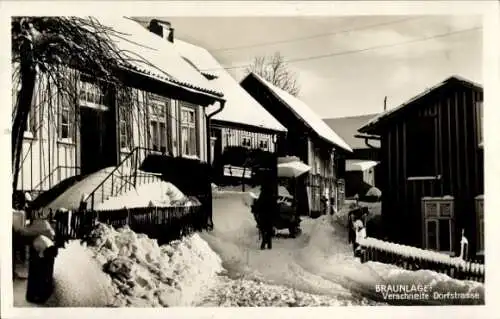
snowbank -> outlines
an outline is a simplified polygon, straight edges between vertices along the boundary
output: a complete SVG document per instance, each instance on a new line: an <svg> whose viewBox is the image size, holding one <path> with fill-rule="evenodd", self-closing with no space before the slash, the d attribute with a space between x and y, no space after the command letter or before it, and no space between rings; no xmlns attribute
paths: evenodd
<svg viewBox="0 0 500 319"><path fill-rule="evenodd" d="M275 285L267 284L261 281L242 279L232 280L226 277L221 277L219 282L213 292L207 295L199 304L200 306L217 307L294 307L317 306L342 306L353 305L350 300L343 298L336 298L326 295L316 295L280 285ZM368 305L372 303L367 301L359 305Z"/></svg>
<svg viewBox="0 0 500 319"><path fill-rule="evenodd" d="M195 234L162 246L158 246L157 241L153 240L142 234L136 234L127 227L116 230L103 224L99 224L92 234L90 245L96 253L96 258L103 265L103 270L111 276L113 285L119 290L115 306L156 307L185 306L190 306L213 284L218 273L222 271L221 260L199 236Z"/></svg>
<svg viewBox="0 0 500 319"><path fill-rule="evenodd" d="M143 184L132 190L115 197L112 197L96 206L96 210L108 210L121 209L125 207L129 208L146 207L151 205L164 207L167 206L171 206L188 203L188 201L186 197L176 186L171 183L163 181L153 182L154 183Z"/></svg>
<svg viewBox="0 0 500 319"><path fill-rule="evenodd" d="M406 285L417 284L430 286L431 290L443 293L455 293L471 292L480 294L479 300L466 300L470 303L479 303L484 302L484 284L476 282L456 280L446 275L427 270L410 271L391 265L374 262L360 263L359 259L353 257L352 246L348 244L345 227L335 222L337 217L323 216L318 218L311 232L309 243L300 252L300 262L302 266L310 271L340 283L345 287L373 298L382 298L381 294L375 291L377 285L397 284ZM450 300L443 303L448 304L456 302L463 302L463 300Z"/></svg>
<svg viewBox="0 0 500 319"><path fill-rule="evenodd" d="M118 292L113 286L110 277L101 271L101 266L93 257L92 251L79 244L79 241L70 241L64 249L59 249L59 253L55 260L54 269L54 292L45 305L51 307L104 307L112 305L115 301L113 296Z"/></svg>

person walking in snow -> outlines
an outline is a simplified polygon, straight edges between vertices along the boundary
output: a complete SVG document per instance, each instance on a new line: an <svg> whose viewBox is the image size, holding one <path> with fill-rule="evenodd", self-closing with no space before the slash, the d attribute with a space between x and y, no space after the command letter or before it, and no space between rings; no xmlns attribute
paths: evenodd
<svg viewBox="0 0 500 319"><path fill-rule="evenodd" d="M263 173L263 177L262 181L260 194L258 198L255 202L253 208L255 214L256 214L258 222L258 227L261 233L262 240L261 245L262 250L267 248L272 250L272 239L273 233L274 219L276 215L277 206L277 202L272 188L274 184L270 180L267 173Z"/></svg>

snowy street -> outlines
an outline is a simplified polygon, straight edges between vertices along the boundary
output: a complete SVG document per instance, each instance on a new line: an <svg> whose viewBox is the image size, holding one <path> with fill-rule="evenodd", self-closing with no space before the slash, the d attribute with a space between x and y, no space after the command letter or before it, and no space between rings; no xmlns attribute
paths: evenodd
<svg viewBox="0 0 500 319"><path fill-rule="evenodd" d="M216 306L282 306L287 307L302 306L380 305L399 302L387 300L375 288L378 284L428 285L432 291L476 294L481 297L473 302L481 304L484 300L484 285L477 282L455 280L445 275L426 270L410 271L393 266L374 262L361 263L353 257L352 248L348 243L343 212L335 216L323 216L317 219L303 218L301 225L303 232L296 238L287 238L287 231L274 238L272 250L260 250L259 234L248 204L248 192L214 192L214 230L190 235L162 246L145 235L135 233L127 227L116 230L102 223L93 233L93 241L88 247L82 246L79 241L71 241L56 257L54 273L55 291L45 306L94 307L118 306L154 307L197 306L211 307ZM16 306L36 306L25 302L26 280L15 280L14 285L14 302Z"/></svg>
<svg viewBox="0 0 500 319"><path fill-rule="evenodd" d="M239 306L262 306L299 304L304 306L345 305L384 305L392 301L383 299L383 295L375 291L378 284L416 284L429 285L433 291L446 292L478 293L481 298L472 302L481 303L484 299L484 285L476 282L455 280L445 275L426 270L410 271L393 266L374 262L362 263L353 257L352 246L348 244L345 216L340 213L335 216L323 216L317 219L303 218L301 225L303 232L298 238L274 237L272 250L260 250L259 234L248 204L248 193L236 192L220 192L214 194L214 231L200 235L221 258L223 267L228 270L228 276L237 281L220 278L220 283L212 289L211 295L201 305ZM433 300L427 300L427 304L441 304ZM297 302L289 303L290 298Z"/></svg>
<svg viewBox="0 0 500 319"><path fill-rule="evenodd" d="M317 220L304 218L301 225L303 230L302 234L296 238L274 237L272 250L260 250L259 234L249 208L245 203L247 194L235 192L222 193L214 194L214 218L215 228L213 232L200 235L222 259L224 268L228 270L229 276L233 278L252 279L272 285L281 285L283 292L290 289L323 296L333 300L330 304L343 305L347 304L356 305L373 304L376 303L353 293L351 289L347 289L349 283L348 276L354 276L358 279L373 287L378 279L366 267L352 257L351 247L347 243L347 236L341 227L335 228L329 223L330 217L326 216ZM214 293L224 294L225 289L214 288ZM252 290L245 286L241 291ZM334 230L340 234L333 234ZM318 302L310 305L319 305ZM338 238L338 242L333 241Z"/></svg>

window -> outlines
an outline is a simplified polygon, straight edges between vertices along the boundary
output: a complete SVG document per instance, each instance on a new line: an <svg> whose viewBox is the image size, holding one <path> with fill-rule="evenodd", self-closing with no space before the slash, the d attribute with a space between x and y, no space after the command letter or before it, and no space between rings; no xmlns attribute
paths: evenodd
<svg viewBox="0 0 500 319"><path fill-rule="evenodd" d="M196 112L194 108L188 107L181 107L181 141L182 155L189 156L197 156L197 141L196 118Z"/></svg>
<svg viewBox="0 0 500 319"><path fill-rule="evenodd" d="M476 118L477 124L476 122L477 132L478 142L478 146L482 147L483 145L483 101L478 101L480 102L476 102Z"/></svg>
<svg viewBox="0 0 500 319"><path fill-rule="evenodd" d="M152 149L163 153L167 153L167 121L168 103L165 99L151 95L149 103L150 119L150 132Z"/></svg>
<svg viewBox="0 0 500 319"><path fill-rule="evenodd" d="M423 239L424 248L431 250L450 253L453 252L454 234L454 228L453 218L454 213L453 202L452 200L434 199L423 199L424 217L424 228Z"/></svg>
<svg viewBox="0 0 500 319"><path fill-rule="evenodd" d="M74 121L73 117L74 115L73 109L71 105L71 101L69 96L63 92L59 92L57 96L58 106L59 111L58 114L58 139L63 140L70 142L73 137L73 129L72 129Z"/></svg>
<svg viewBox="0 0 500 319"><path fill-rule="evenodd" d="M120 148L123 150L128 150L131 148L132 144L132 135L131 122L131 118L129 110L125 107L120 106L120 120L119 124L120 144Z"/></svg>
<svg viewBox="0 0 500 319"><path fill-rule="evenodd" d="M248 148L251 148L253 143L253 140L251 136L247 135L242 135L241 138L241 146Z"/></svg>
<svg viewBox="0 0 500 319"><path fill-rule="evenodd" d="M407 177L429 177L438 175L436 168L436 151L437 147L436 142L436 117L432 116L421 116L412 121L408 122L406 126L407 145L406 146L407 152L406 156L407 166ZM391 140L391 145L396 145L395 140ZM396 136L396 134L392 134L392 136Z"/></svg>
<svg viewBox="0 0 500 319"><path fill-rule="evenodd" d="M81 80L80 82L79 95L79 101L80 105L90 107L102 109L107 109L109 103L108 102L105 91L102 85Z"/></svg>
<svg viewBox="0 0 500 319"><path fill-rule="evenodd" d="M260 139L259 142L259 148L262 150L268 151L269 149L269 139Z"/></svg>

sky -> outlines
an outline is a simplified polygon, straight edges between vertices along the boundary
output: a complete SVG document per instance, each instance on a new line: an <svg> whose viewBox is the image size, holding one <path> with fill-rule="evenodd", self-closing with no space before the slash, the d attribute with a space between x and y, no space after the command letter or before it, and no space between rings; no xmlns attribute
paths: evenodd
<svg viewBox="0 0 500 319"><path fill-rule="evenodd" d="M372 16L314 17L157 17L170 22L175 29L175 37L205 48L239 81L245 75L245 67L257 56L269 55L280 52L288 62L288 67L297 74L300 87L299 98L305 102L322 118L333 118L383 112L383 98L387 95L387 109L396 107L417 94L453 75L458 75L482 84L482 21L480 16L451 16Z"/></svg>

